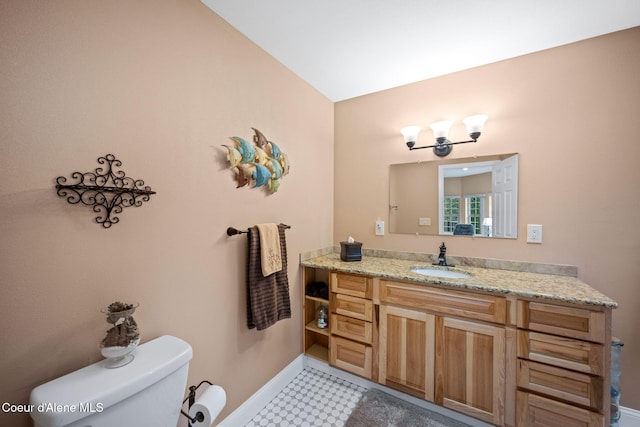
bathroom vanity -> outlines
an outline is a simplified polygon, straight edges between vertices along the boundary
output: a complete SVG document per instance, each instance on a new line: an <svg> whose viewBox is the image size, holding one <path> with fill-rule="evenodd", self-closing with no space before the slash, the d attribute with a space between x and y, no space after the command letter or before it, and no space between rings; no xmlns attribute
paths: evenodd
<svg viewBox="0 0 640 427"><path fill-rule="evenodd" d="M307 355L326 361L333 366L412 395L500 426L563 425L609 426L609 412L611 313L616 303L575 277L576 270L572 267L458 258L456 268L432 266L431 258L423 255L375 251L358 262L342 262L338 253L326 252L301 256L303 285L322 280L329 285L329 300L303 295L304 347ZM316 328L315 314L320 304L327 304L330 312L328 329ZM428 268L427 272L452 271L469 277L455 278L415 273L416 268Z"/></svg>

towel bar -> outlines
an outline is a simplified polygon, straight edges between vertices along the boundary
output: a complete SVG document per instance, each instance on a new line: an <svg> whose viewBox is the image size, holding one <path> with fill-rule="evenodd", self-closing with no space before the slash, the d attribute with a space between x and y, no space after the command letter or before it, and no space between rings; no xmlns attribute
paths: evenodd
<svg viewBox="0 0 640 427"><path fill-rule="evenodd" d="M239 230L233 227L228 227L226 232L228 236L231 236L239 234L244 234L248 233L248 229L246 230ZM289 229L292 227L291 226L284 224L279 224L282 225L285 229Z"/></svg>

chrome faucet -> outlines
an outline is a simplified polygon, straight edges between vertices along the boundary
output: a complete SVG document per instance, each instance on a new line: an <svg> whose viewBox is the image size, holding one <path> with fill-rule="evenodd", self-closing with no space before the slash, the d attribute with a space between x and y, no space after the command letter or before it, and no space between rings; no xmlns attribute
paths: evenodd
<svg viewBox="0 0 640 427"><path fill-rule="evenodd" d="M438 263L434 263L433 265L446 266L454 267L451 265L447 264L446 259L446 249L447 249L444 242L443 241L439 248L440 251L438 257Z"/></svg>

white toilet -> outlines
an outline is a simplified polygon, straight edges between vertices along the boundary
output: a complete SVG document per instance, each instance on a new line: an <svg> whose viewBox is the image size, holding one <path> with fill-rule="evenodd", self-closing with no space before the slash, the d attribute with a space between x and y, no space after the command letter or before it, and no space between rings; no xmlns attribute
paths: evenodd
<svg viewBox="0 0 640 427"><path fill-rule="evenodd" d="M138 347L133 353L135 357L133 361L127 365L116 369L106 369L101 361L36 387L31 393L30 400L33 409L31 415L37 427L123 427L134 426L175 427L180 416L181 404L185 393L189 363L192 357L192 348L187 342L172 336L162 336Z"/></svg>

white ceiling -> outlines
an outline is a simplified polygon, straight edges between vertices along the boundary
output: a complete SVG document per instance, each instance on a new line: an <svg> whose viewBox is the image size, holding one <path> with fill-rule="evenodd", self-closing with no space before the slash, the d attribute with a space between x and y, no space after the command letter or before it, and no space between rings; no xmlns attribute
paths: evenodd
<svg viewBox="0 0 640 427"><path fill-rule="evenodd" d="M466 69L538 51L640 25L640 0L200 0L263 49L334 102Z"/></svg>

